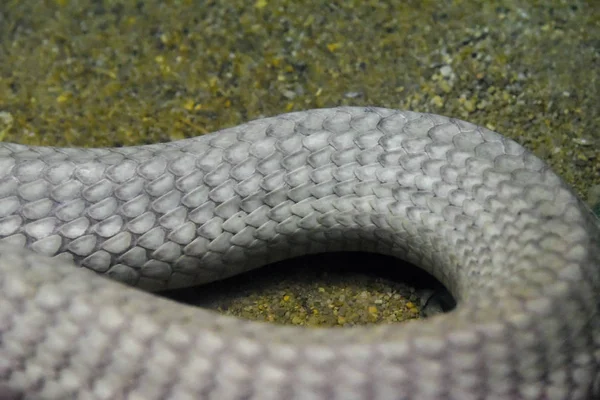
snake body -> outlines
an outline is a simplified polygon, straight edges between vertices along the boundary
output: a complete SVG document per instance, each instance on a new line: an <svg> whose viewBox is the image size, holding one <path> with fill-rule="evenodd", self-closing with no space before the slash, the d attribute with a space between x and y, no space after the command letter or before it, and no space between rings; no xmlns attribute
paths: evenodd
<svg viewBox="0 0 600 400"><path fill-rule="evenodd" d="M590 211L549 167L518 144L486 128L436 115L383 109L347 107L291 113L263 119L195 138L140 147L89 149L34 147L5 143L0 145L0 389L5 398L42 399L345 399L544 399L548 400L589 399L600 394L600 227ZM230 276L268 263L300 255L342 250L383 253L409 261L429 271L449 289L459 304L452 312L408 324L342 329L305 329L245 321L167 300L131 287L154 290L198 284ZM127 284L105 279L102 274Z"/></svg>

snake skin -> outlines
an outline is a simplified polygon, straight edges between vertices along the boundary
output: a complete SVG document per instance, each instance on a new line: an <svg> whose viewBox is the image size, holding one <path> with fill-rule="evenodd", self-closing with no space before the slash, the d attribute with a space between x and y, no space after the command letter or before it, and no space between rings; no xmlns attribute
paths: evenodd
<svg viewBox="0 0 600 400"><path fill-rule="evenodd" d="M300 399L432 399L534 399L543 400L590 399L600 395L600 227L590 211L544 163L514 142L485 128L441 116L376 108L338 108L293 113L267 118L205 136L163 144L126 148L98 149L45 148L3 143L0 153L0 399L252 399L259 400ZM423 321L346 329L301 329L240 320L167 300L131 287L155 290L193 285L215 280L296 255L342 250L362 250L392 255L417 264L438 278L459 302L456 310ZM101 273L128 285L103 278Z"/></svg>

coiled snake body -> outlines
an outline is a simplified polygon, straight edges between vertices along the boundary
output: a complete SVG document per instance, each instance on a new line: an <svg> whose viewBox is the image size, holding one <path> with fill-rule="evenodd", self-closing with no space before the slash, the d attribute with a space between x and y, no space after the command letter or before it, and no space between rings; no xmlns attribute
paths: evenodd
<svg viewBox="0 0 600 400"><path fill-rule="evenodd" d="M544 163L517 144L496 133L465 122L434 115L375 108L339 108L292 113L264 119L196 138L140 147L104 149L43 148L4 143L0 147L0 391L7 398L44 399L461 399L587 399L600 395L600 228L591 212ZM91 270L141 288L157 290L207 282L296 255L340 250L362 250L392 255L417 264L437 277L459 301L455 311L415 323L346 329L302 329L244 321L173 302L106 279Z"/></svg>

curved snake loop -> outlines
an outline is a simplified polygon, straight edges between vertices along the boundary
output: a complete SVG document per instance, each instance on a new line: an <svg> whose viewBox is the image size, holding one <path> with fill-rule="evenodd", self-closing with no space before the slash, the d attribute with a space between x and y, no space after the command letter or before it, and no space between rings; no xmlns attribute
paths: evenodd
<svg viewBox="0 0 600 400"><path fill-rule="evenodd" d="M260 120L192 139L131 148L77 149L32 147L5 143L0 145L0 375L0 390L7 396L28 399L458 399L587 399L600 394L600 229L591 212L548 166L516 143L485 128L441 116L376 108L341 108L298 112ZM209 282L291 256L339 250L361 250L391 255L412 262L438 278L459 302L455 311L418 322L390 326L309 330L244 321L169 301L103 278L100 273L132 286L153 290Z"/></svg>

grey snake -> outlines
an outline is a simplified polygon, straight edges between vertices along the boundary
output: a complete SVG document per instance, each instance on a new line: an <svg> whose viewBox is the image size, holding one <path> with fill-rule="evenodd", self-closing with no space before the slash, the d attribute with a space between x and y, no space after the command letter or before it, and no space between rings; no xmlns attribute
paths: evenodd
<svg viewBox="0 0 600 400"><path fill-rule="evenodd" d="M377 108L344 108L292 112L181 141L133 147L92 149L39 147L2 143L0 149L0 399L254 399L342 400L364 399L529 399L544 400L589 399L600 395L600 226L590 210L547 165L515 142L485 128L442 116ZM386 254L414 263L440 280L457 300L456 310L421 321L345 329L306 329L245 321L167 300L137 289L156 290L194 285L220 279L279 260L307 254L356 250Z"/></svg>

